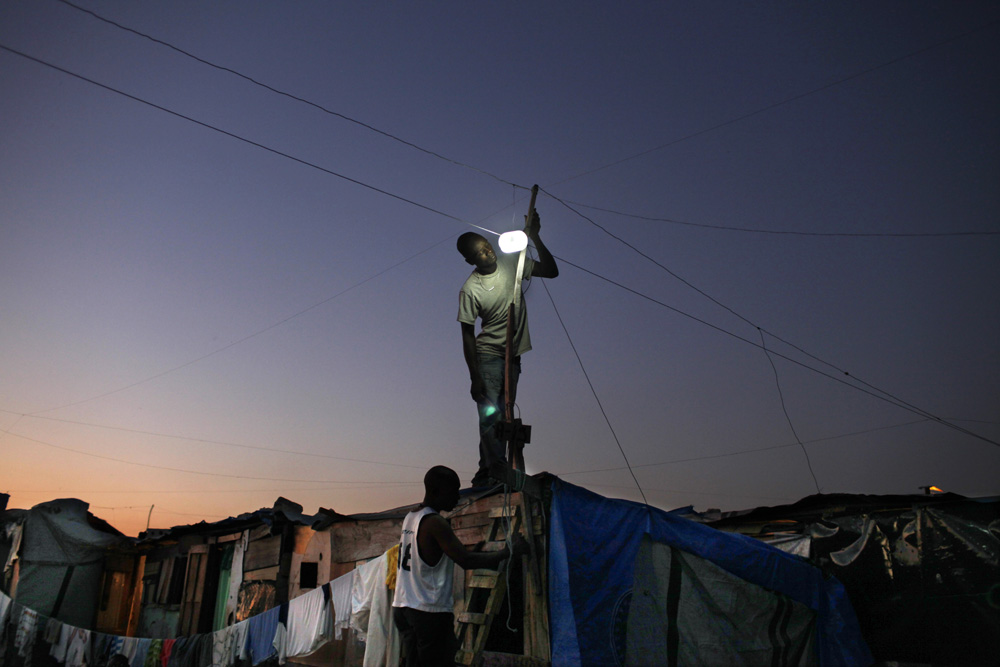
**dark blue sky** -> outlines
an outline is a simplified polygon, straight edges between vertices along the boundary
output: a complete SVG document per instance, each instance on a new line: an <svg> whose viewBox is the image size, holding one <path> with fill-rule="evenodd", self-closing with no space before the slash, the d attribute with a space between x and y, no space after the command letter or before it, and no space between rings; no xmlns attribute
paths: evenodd
<svg viewBox="0 0 1000 667"><path fill-rule="evenodd" d="M343 512L377 510L418 500L423 469L443 462L468 479L476 466L476 424L461 352L456 295L469 269L454 249L454 238L476 225L498 232L520 226L530 185L538 183L543 238L562 263L560 277L527 291L534 350L526 355L518 404L534 435L526 453L530 471L547 470L607 495L639 499L619 443L652 505L734 509L788 502L817 491L805 455L823 492L908 493L927 483L967 495L997 494L1000 468L1000 196L1000 8L992 2L683 3L413 3L79 2L79 7L326 109L277 94L56 0L0 4L0 438L7 461L0 482L16 507L74 495L128 533L143 529L152 504L154 527L209 520L269 505L278 495ZM91 79L83 81L11 50Z"/></svg>

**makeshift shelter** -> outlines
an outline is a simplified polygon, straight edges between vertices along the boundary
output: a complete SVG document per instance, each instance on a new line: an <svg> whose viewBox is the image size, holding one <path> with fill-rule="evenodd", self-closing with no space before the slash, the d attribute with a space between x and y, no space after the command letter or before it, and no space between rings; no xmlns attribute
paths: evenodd
<svg viewBox="0 0 1000 667"><path fill-rule="evenodd" d="M107 523L90 515L88 503L75 499L60 499L39 504L22 514L11 526L19 535L9 556L18 560L18 573L12 585L16 602L40 613L80 627L93 627L99 610L106 559L112 549L128 545L131 541Z"/></svg>
<svg viewBox="0 0 1000 667"><path fill-rule="evenodd" d="M816 494L789 505L761 508L724 517L711 523L716 529L739 532L784 547L794 542L808 558L841 581L849 594L867 642L876 661L944 665L997 665L1000 654L1000 498L969 499L952 493L902 495Z"/></svg>
<svg viewBox="0 0 1000 667"><path fill-rule="evenodd" d="M552 487L549 557L549 592L553 665L662 665L721 664L868 665L872 659L843 586L803 559L743 535L729 534L657 509L629 501L609 499L555 478Z"/></svg>

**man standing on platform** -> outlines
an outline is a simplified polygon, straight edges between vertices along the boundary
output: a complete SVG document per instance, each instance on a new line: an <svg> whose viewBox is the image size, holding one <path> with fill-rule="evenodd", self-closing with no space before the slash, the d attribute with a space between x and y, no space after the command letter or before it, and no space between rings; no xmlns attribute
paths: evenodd
<svg viewBox="0 0 1000 667"><path fill-rule="evenodd" d="M461 324L464 357L468 367L471 383L471 394L478 407L480 438L479 469L472 481L472 487L486 486L489 481L489 468L495 462L505 460L504 442L498 437L496 425L504 416L504 385L507 321L509 306L513 302L517 255L497 256L490 242L479 234L468 232L459 237L456 246L467 262L475 268L461 289L458 320ZM525 257L522 279L558 277L558 268L554 259L540 238L540 218L533 210L531 220L527 222L525 232L536 248L538 255L537 261ZM515 313L512 347L513 360L510 383L511 402L514 401L520 368L520 355L531 349L525 303L522 297ZM482 320L481 333L475 334L476 319Z"/></svg>
<svg viewBox="0 0 1000 667"><path fill-rule="evenodd" d="M459 646L454 630L453 571L456 563L463 568L496 568L504 560L526 554L529 548L525 539L518 533L512 552L508 547L496 552L469 552L456 536L449 523L438 512L453 510L458 501L460 485L457 473L446 466L434 466L424 476L425 495L422 504L403 519L396 587L393 602L394 621L400 631L407 667L452 666Z"/></svg>

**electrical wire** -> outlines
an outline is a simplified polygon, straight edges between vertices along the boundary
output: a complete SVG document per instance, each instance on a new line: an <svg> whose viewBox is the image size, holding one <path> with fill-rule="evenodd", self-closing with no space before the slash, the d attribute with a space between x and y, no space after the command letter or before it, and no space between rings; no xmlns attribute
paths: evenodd
<svg viewBox="0 0 1000 667"><path fill-rule="evenodd" d="M378 461L346 457L327 454L244 444L240 443L161 433L137 429L92 423L16 412L0 408L0 412L36 419L117 431L186 441L204 444L210 444L291 455L295 455L329 459L348 462L381 465L425 470L427 466Z"/></svg>
<svg viewBox="0 0 1000 667"><path fill-rule="evenodd" d="M466 168L487 176L507 185L521 187L480 168L452 159L358 120L296 95L281 90L259 81L234 69L214 63L180 48L170 43L124 25L66 0L57 0L68 6L89 15L98 20L156 43L205 65L241 78L257 86L282 96L310 106L323 112L362 127L368 130L454 165Z"/></svg>
<svg viewBox="0 0 1000 667"><path fill-rule="evenodd" d="M110 396L139 386L200 362L259 336L336 299L354 290L454 238L454 234L392 265L337 293L255 332L220 347L196 358L143 379L115 389L87 398L50 408L29 413L29 416L35 417L47 412L57 411Z"/></svg>
<svg viewBox="0 0 1000 667"><path fill-rule="evenodd" d="M115 88L5 45L0 42L0 49L47 67L127 98L250 145L362 187L460 223L481 229L487 232L491 231L457 217L367 183L361 181L271 147L220 128Z"/></svg>
<svg viewBox="0 0 1000 667"><path fill-rule="evenodd" d="M645 505L649 506L648 502L641 486L632 468L624 449L606 412L586 369L586 368L553 299L550 291L543 280L542 284L552 304L553 309L560 324L578 361L580 367L609 429L618 447Z"/></svg>
<svg viewBox="0 0 1000 667"><path fill-rule="evenodd" d="M633 468L655 467L683 463L703 461L744 455L799 446L799 442L787 444L770 446L716 454L691 457L641 464L634 464ZM859 431L805 441L803 444L810 444L834 440L912 425L932 421L926 418L897 424ZM623 467L605 468L564 472L557 473L561 477L594 473L613 472L625 470L624 466Z"/></svg>
<svg viewBox="0 0 1000 667"><path fill-rule="evenodd" d="M816 232L792 230L773 230L698 223L670 218L646 216L609 209L570 200L565 200L573 205L602 212L646 221L670 223L676 225L715 230L758 234L815 237L880 238L927 238L1000 236L1000 231L925 232Z"/></svg>
<svg viewBox="0 0 1000 667"><path fill-rule="evenodd" d="M787 407L781 387L779 375L775 364L766 346L763 332L759 330L761 338L761 346L770 364L774 374L775 382L783 412L785 416L793 436L799 445L805 457L809 471L813 479L817 495L821 492L820 487L807 450L804 444L797 433L788 411Z"/></svg>
<svg viewBox="0 0 1000 667"><path fill-rule="evenodd" d="M672 488L668 489L647 487L649 491L671 494L698 495L709 496L715 498L721 497L730 498L749 498L763 500L793 501L799 498L752 495L746 494L734 494L727 492L701 492ZM633 485L621 485L595 483L587 485L591 487L603 488L632 489Z"/></svg>
<svg viewBox="0 0 1000 667"><path fill-rule="evenodd" d="M541 187L541 191L605 233L664 271L705 298L754 328L769 335L813 359L840 372L872 390L867 392L854 384L843 382L848 386L880 398L896 405L902 407L964 433L998 446L999 443L957 425L950 423L867 382L836 366L773 334L685 279L678 274L593 220L575 209L567 203ZM705 321L673 308L668 308L739 339L766 350L764 347ZM623 286L593 272L586 271L616 285ZM796 362L805 367L815 371L810 366ZM651 298L650 300L665 306L666 305ZM558 256L559 261L567 261ZM787 356L778 355L790 360ZM829 377L828 373L820 373ZM571 266L580 267L570 263Z"/></svg>
<svg viewBox="0 0 1000 667"><path fill-rule="evenodd" d="M776 351L772 350L771 353L796 365L851 388L926 418L947 427L998 447L1000 443L930 413L876 388L867 389L813 367L803 362ZM561 257L553 255L561 263L568 265L682 316L754 347L761 348L760 344L654 298ZM845 377L856 378L845 371Z"/></svg>
<svg viewBox="0 0 1000 667"><path fill-rule="evenodd" d="M63 451L67 451L85 456L139 467L211 477L278 482L300 482L320 484L355 484L362 483L382 486L402 483L397 481L384 482L367 480L363 481L357 480L341 481L324 479L320 480L312 480L297 478L283 478L265 477L208 472L145 463L108 456L64 446L41 440L18 433L9 433L11 435L27 441L32 442Z"/></svg>
<svg viewBox="0 0 1000 667"><path fill-rule="evenodd" d="M982 26L955 36L938 41L922 48L854 73L810 90L762 107L756 110L667 142L593 169L579 173L552 185L559 185L624 163L735 124L780 107L830 89L866 75L945 45L961 40L973 35L990 29L998 25L1000 21L993 21Z"/></svg>

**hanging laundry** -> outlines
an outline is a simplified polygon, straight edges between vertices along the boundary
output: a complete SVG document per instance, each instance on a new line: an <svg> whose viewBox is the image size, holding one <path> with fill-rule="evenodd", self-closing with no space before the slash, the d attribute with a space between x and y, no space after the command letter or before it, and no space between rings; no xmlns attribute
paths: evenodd
<svg viewBox="0 0 1000 667"><path fill-rule="evenodd" d="M386 584L388 554L384 552L381 556L357 568L352 593L352 604L351 627L366 644L364 663L365 667L372 667L397 664L399 655L399 638L392 617L391 601Z"/></svg>
<svg viewBox="0 0 1000 667"><path fill-rule="evenodd" d="M14 640L14 645L19 656L24 659L24 663L25 667L30 667L32 660L32 656L39 618L39 614L31 609L17 605L20 609Z"/></svg>
<svg viewBox="0 0 1000 667"><path fill-rule="evenodd" d="M288 657L304 656L316 651L332 637L333 627L333 616L330 583L292 600L288 603L288 622L286 630L284 652L279 652L279 664L284 664Z"/></svg>
<svg viewBox="0 0 1000 667"><path fill-rule="evenodd" d="M247 620L249 624L243 657L250 660L252 665L257 665L277 653L274 642L279 621L280 607L276 607L262 613L251 617Z"/></svg>
<svg viewBox="0 0 1000 667"><path fill-rule="evenodd" d="M387 566L386 587L390 590L395 590L398 567L398 561L400 549L400 545L396 544L386 552L388 561Z"/></svg>
<svg viewBox="0 0 1000 667"><path fill-rule="evenodd" d="M344 636L342 631L349 628L352 611L352 595L356 570L339 577L330 583L331 593L334 610L334 639L340 639Z"/></svg>

